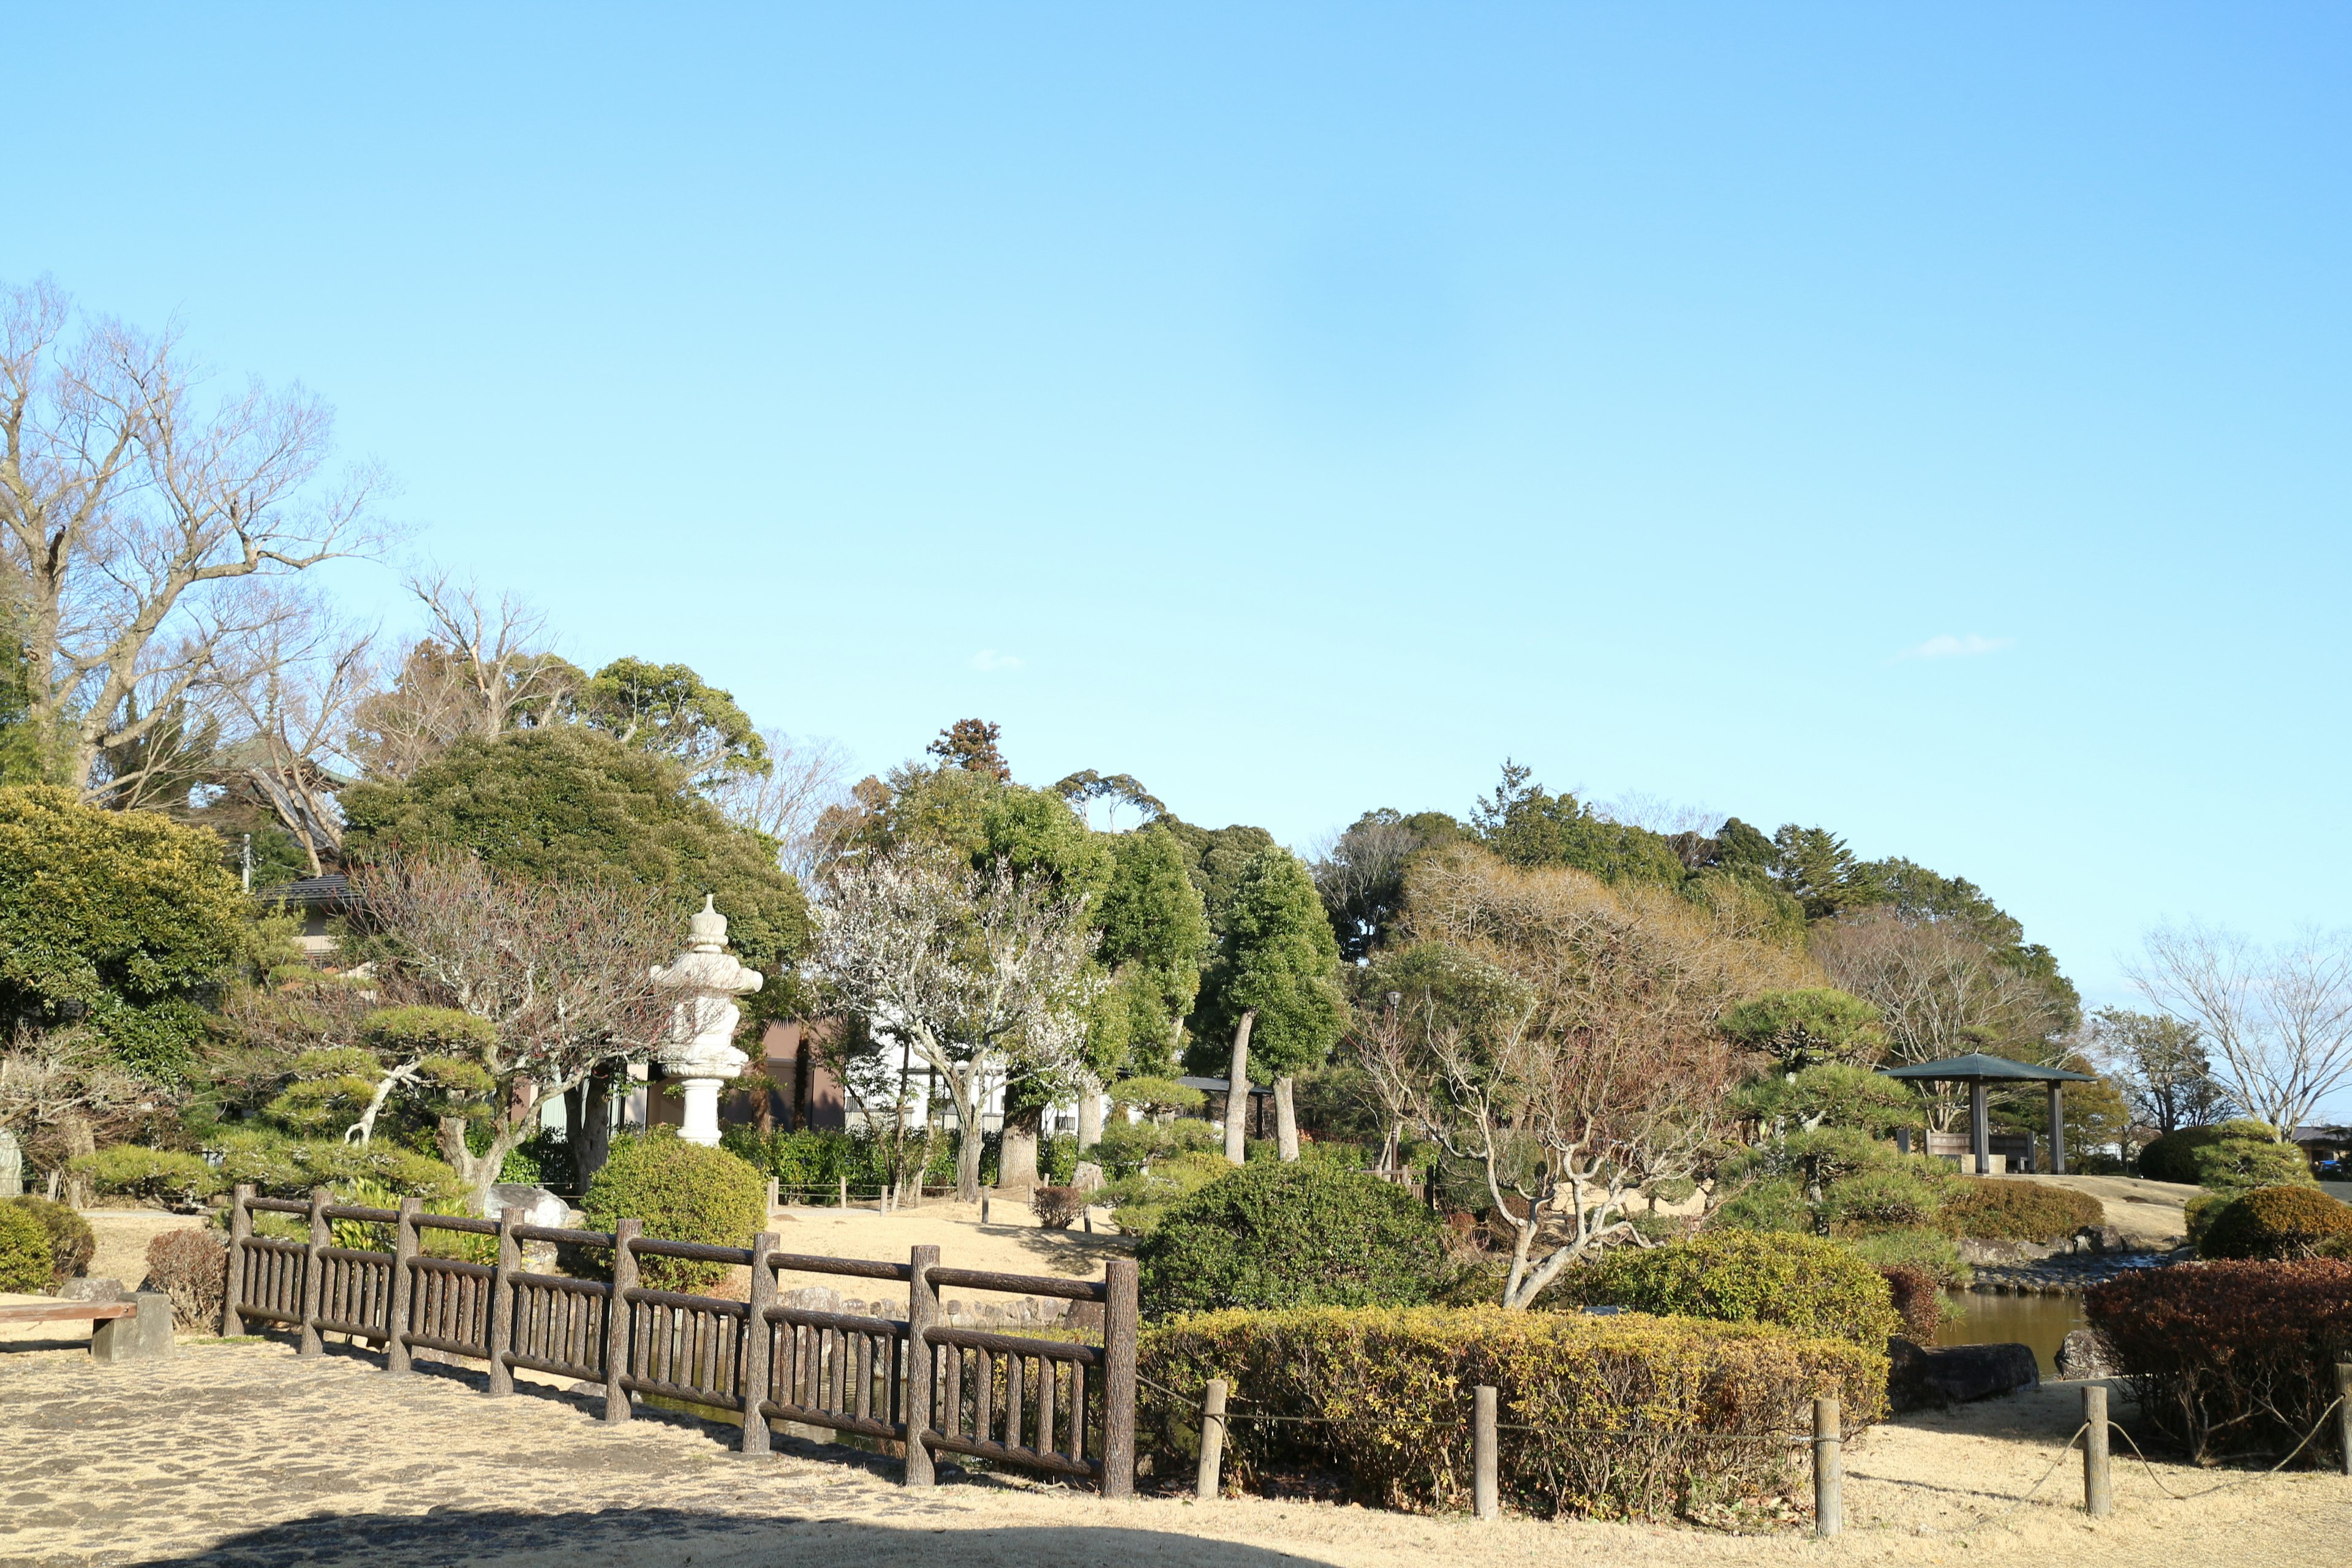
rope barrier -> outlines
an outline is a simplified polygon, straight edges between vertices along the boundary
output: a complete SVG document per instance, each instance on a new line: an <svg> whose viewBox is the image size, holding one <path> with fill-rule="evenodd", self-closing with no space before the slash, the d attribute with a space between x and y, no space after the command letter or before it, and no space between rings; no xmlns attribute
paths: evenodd
<svg viewBox="0 0 2352 1568"><path fill-rule="evenodd" d="M2275 1474L2296 1458L2315 1440L2345 1400L2340 1394L2324 1409L2311 1431L2287 1454L2266 1470L2238 1477L2196 1492L2186 1494L2176 1493L2161 1478L2128 1432L2117 1424L2110 1423L2111 1428L2123 1436L2152 1481L2170 1499L2184 1502L2253 1483Z"/></svg>

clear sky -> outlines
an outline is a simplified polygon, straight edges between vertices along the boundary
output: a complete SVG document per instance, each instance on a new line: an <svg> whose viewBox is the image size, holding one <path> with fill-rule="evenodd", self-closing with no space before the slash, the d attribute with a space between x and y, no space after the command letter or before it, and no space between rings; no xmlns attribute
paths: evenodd
<svg viewBox="0 0 2352 1568"><path fill-rule="evenodd" d="M2125 999L2116 961L2159 916L2198 914L2266 933L2339 921L2352 857L2343 807L2351 13L2303 5L1191 6L73 6L16 3L4 21L11 145L0 279L51 273L89 308L186 325L189 344L224 373L302 380L339 405L345 447L391 465L423 552L551 611L572 658L687 660L768 722L841 741L866 768L886 767L959 716L995 718L1020 777L1131 771L1192 821L1260 823L1298 845L1375 805L1464 811L1511 753L1553 787L1664 795L1771 826L1795 819L1978 881L2055 951L2094 1001ZM392 602L383 573L347 591Z"/></svg>

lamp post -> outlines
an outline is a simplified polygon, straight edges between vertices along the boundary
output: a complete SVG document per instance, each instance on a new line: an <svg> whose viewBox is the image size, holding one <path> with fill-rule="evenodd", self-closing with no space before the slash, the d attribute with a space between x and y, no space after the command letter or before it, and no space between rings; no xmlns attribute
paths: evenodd
<svg viewBox="0 0 2352 1568"><path fill-rule="evenodd" d="M649 973L656 984L684 993L673 1009L668 1036L656 1058L667 1076L682 1081L684 1102L680 1138L706 1146L717 1146L719 1137L716 1105L722 1084L740 1075L750 1058L730 1042L740 1016L735 997L761 989L765 978L724 951L728 924L707 894L705 908L689 920L689 942L667 966L654 966Z"/></svg>

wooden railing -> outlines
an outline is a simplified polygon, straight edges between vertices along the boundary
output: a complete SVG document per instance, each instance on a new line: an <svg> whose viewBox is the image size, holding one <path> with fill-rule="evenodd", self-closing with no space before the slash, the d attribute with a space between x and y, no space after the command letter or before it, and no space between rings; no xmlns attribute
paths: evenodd
<svg viewBox="0 0 2352 1568"><path fill-rule="evenodd" d="M915 1247L907 1264L782 1253L772 1233L740 1249L645 1237L639 1221L624 1217L611 1233L531 1226L513 1208L496 1220L425 1214L413 1197L395 1210L333 1204L323 1187L303 1201L259 1197L242 1185L235 1189L223 1334L237 1335L249 1324L295 1329L302 1356L321 1354L323 1332L383 1347L387 1372L407 1373L417 1349L488 1362L490 1394L511 1394L515 1369L604 1384L605 1421L630 1420L633 1394L653 1395L739 1415L743 1452L767 1452L776 1420L899 1445L908 1485L931 1485L937 1452L1096 1480L1107 1497L1132 1495L1138 1318L1136 1264L1112 1258L1100 1282L941 1268L937 1247ZM1015 1336L943 1324L939 1294L941 1288L1043 1296L1100 1306L1102 1343ZM781 1301L780 1273L887 1280L907 1289L905 1318L812 1310ZM652 1256L751 1268L748 1302L641 1287L639 1260ZM609 1281L527 1271L521 1247L536 1241L610 1254ZM496 1261L488 1265L425 1254L423 1239L432 1230L495 1237ZM390 1252L331 1246L337 1220L391 1227ZM256 1213L306 1218L307 1243L255 1236Z"/></svg>

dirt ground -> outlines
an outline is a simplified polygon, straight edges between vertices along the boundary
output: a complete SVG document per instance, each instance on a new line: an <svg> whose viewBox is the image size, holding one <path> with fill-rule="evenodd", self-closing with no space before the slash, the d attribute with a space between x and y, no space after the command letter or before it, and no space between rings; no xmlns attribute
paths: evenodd
<svg viewBox="0 0 2352 1568"><path fill-rule="evenodd" d="M1880 1427L1848 1445L1846 1535L1819 1543L1799 1531L1744 1538L1682 1527L1415 1516L1331 1504L1165 1498L1110 1504L1082 1489L951 1472L937 1489L914 1493L896 1482L896 1464L852 1450L785 1441L780 1454L749 1461L731 1453L732 1431L683 1415L651 1413L608 1428L595 1399L541 1384L493 1402L478 1372L433 1368L394 1380L373 1355L334 1350L306 1363L278 1341L187 1341L173 1361L147 1368L97 1366L79 1346L0 1350L0 1398L12 1440L0 1489L0 1564L320 1563L406 1568L454 1563L723 1568L814 1562L999 1568L1201 1564L1217 1568L1557 1562L1646 1565L1847 1563L1959 1563L1989 1552L2092 1568L2328 1561L2340 1548L2352 1480L2308 1472L2256 1480L2187 1502L2168 1500L2137 1466L2117 1465L2116 1518L2095 1523L2080 1513L2080 1462L2061 1448L2078 1419L2079 1390L2070 1384ZM2191 1493L2238 1477L2162 1466L2173 1489ZM2009 1499L2048 1477L2039 1498L2003 1515Z"/></svg>

